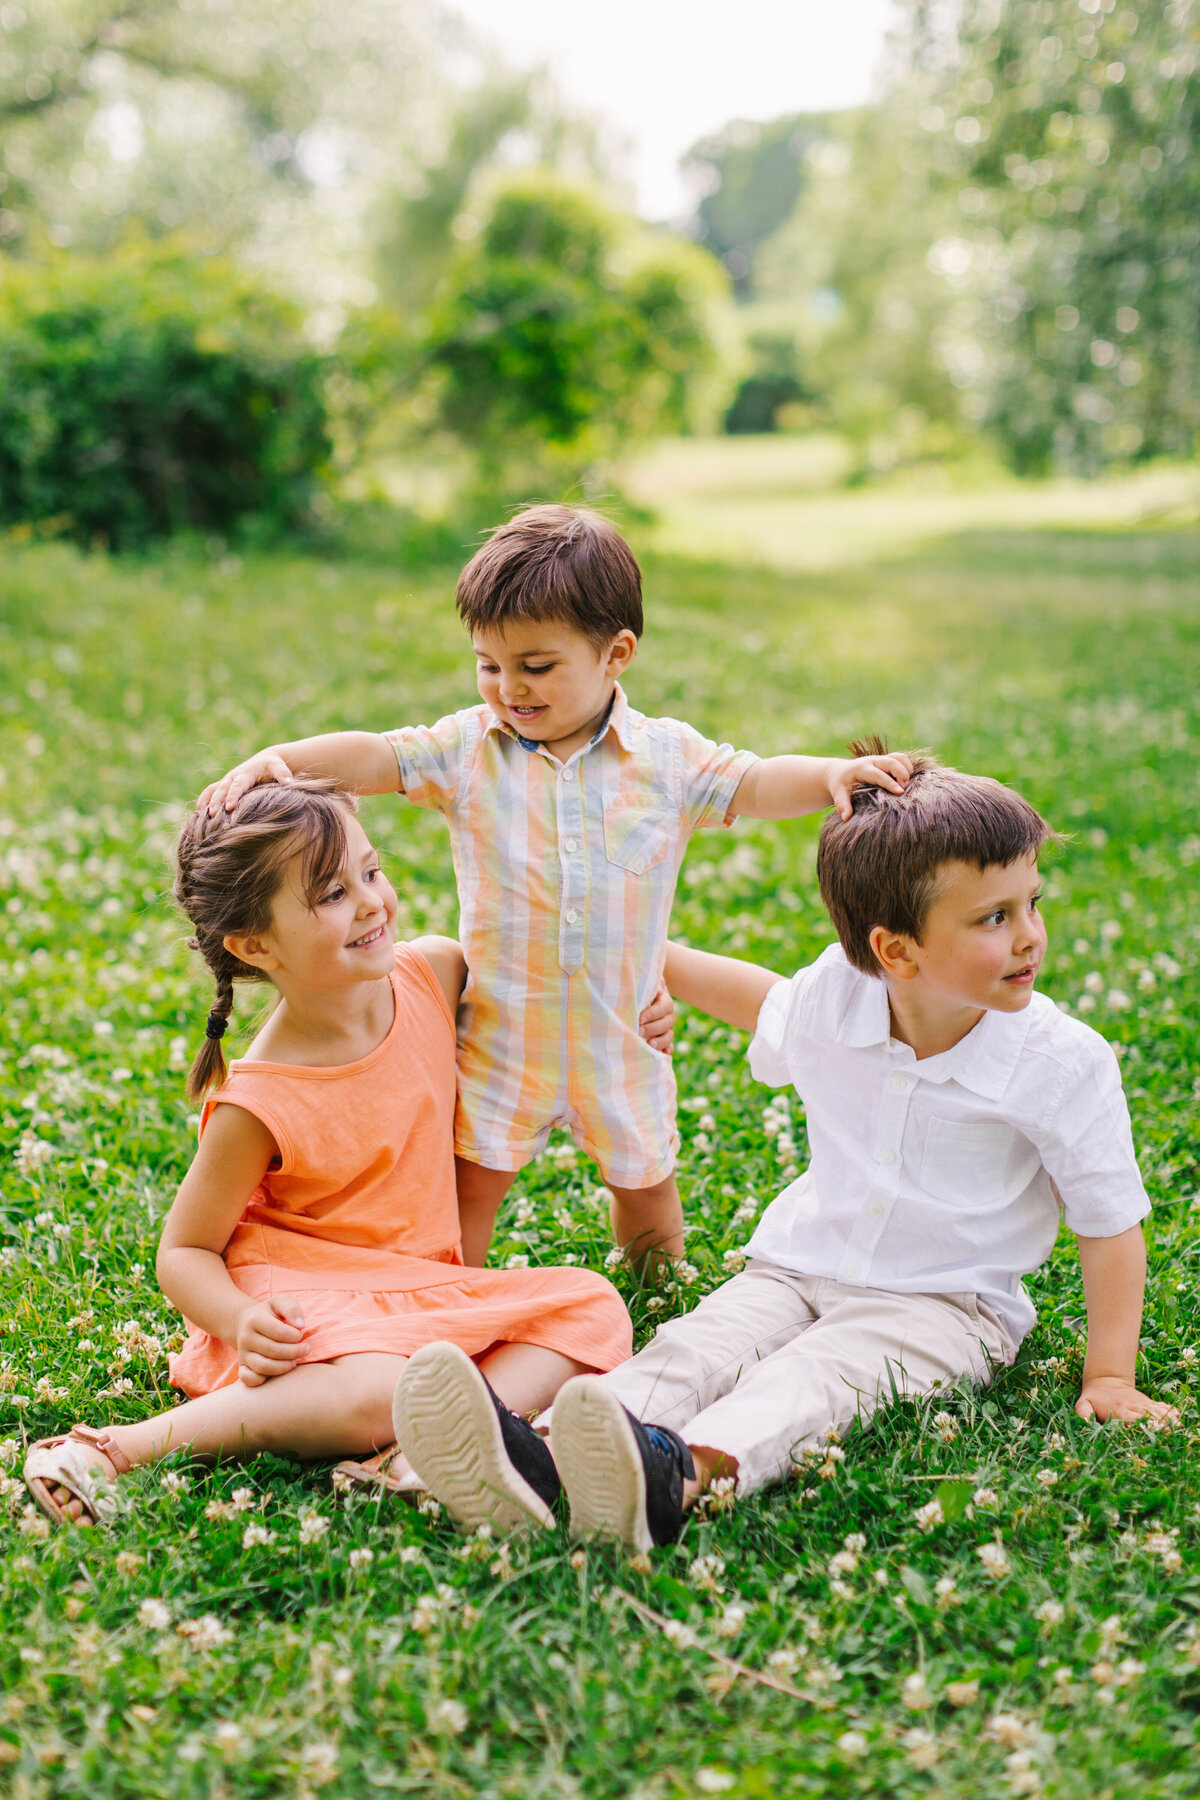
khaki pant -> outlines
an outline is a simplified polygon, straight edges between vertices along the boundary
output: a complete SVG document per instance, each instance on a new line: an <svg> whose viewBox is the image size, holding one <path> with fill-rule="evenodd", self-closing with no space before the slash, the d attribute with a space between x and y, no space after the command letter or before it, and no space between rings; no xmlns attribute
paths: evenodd
<svg viewBox="0 0 1200 1800"><path fill-rule="evenodd" d="M755 1261L684 1316L664 1324L644 1350L603 1377L623 1404L642 1421L669 1427L693 1445L719 1450L737 1459L740 1494L784 1477L804 1449L824 1443L827 1429L866 1419L895 1392L911 1396L950 1386L964 1376L986 1385L995 1366L1012 1362L1016 1350L1001 1322L971 1293L903 1294L806 1275Z"/></svg>

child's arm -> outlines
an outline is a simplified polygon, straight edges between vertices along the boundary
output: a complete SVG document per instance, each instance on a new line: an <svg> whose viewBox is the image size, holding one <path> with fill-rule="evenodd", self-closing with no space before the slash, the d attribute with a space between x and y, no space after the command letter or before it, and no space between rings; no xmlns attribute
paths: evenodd
<svg viewBox="0 0 1200 1800"><path fill-rule="evenodd" d="M851 791L860 784L878 785L893 793L902 793L913 766L906 753L879 753L851 759L788 755L765 758L751 765L741 779L729 811L734 815L773 819L796 817L823 809L832 803L844 819L851 818Z"/></svg>
<svg viewBox="0 0 1200 1800"><path fill-rule="evenodd" d="M762 1004L770 988L784 977L755 964L697 950L670 941L667 948L664 975L667 986L674 997L726 1023L751 1033L755 1030Z"/></svg>
<svg viewBox="0 0 1200 1800"><path fill-rule="evenodd" d="M420 953L431 966L449 1006L452 1015L456 1013L467 973L465 957L458 941L449 937L432 935L409 941L409 947Z"/></svg>
<svg viewBox="0 0 1200 1800"><path fill-rule="evenodd" d="M341 788L359 794L392 793L399 789L399 769L393 745L383 734L348 730L269 747L241 763L216 782L203 789L196 808L214 817L223 809L233 811L241 797L256 785L273 782L288 783L298 776L333 779Z"/></svg>
<svg viewBox="0 0 1200 1800"><path fill-rule="evenodd" d="M1144 1295L1146 1255L1140 1223L1113 1237L1101 1238L1077 1236L1088 1316L1088 1339L1080 1394L1075 1410L1083 1418L1133 1420L1143 1417L1178 1420L1176 1410L1139 1392L1135 1376Z"/></svg>
<svg viewBox="0 0 1200 1800"><path fill-rule="evenodd" d="M157 1255L156 1274L165 1294L195 1325L237 1348L240 1378L251 1387L294 1368L303 1325L303 1312L294 1298L283 1293L258 1302L237 1287L226 1269L222 1254L250 1198L278 1152L273 1137L256 1117L236 1105L218 1105L209 1121L194 1160L166 1219Z"/></svg>

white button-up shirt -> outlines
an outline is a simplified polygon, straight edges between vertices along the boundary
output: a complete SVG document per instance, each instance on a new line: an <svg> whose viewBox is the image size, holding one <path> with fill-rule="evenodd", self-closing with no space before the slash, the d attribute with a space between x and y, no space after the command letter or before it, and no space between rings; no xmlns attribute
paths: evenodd
<svg viewBox="0 0 1200 1800"><path fill-rule="evenodd" d="M807 1171L770 1204L748 1246L749 1255L806 1273L899 1292L974 1291L993 1309L1018 1344L1036 1317L1019 1277L1046 1261L1062 1218L1080 1236L1115 1237L1150 1211L1136 1160L1116 1055L1101 1036L1038 994L1018 1013L988 1012L952 1050L918 1061L911 1047L892 1038L886 984L855 969L835 944L810 966L769 990L748 1055L755 1077L775 1087L793 1083L805 1106L811 1158Z"/></svg>

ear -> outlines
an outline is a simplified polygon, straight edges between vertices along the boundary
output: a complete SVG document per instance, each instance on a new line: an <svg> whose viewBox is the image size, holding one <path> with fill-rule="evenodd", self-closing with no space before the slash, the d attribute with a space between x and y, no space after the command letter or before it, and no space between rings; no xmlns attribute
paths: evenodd
<svg viewBox="0 0 1200 1800"><path fill-rule="evenodd" d="M916 943L907 936L876 926L870 933L869 942L883 975L887 978L902 981L912 980L919 972Z"/></svg>
<svg viewBox="0 0 1200 1800"><path fill-rule="evenodd" d="M612 641L609 646L606 664L605 674L614 678L619 678L631 664L637 652L638 640L632 630L625 628Z"/></svg>
<svg viewBox="0 0 1200 1800"><path fill-rule="evenodd" d="M264 939L258 936L230 934L223 937L223 947L240 961L269 974L280 966L278 957L271 953Z"/></svg>

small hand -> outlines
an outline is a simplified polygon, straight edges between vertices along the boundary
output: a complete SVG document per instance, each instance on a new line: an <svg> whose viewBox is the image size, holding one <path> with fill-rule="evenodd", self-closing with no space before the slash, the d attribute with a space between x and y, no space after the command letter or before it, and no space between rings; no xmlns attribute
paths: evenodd
<svg viewBox="0 0 1200 1800"><path fill-rule="evenodd" d="M1154 1400L1140 1392L1132 1382L1120 1377L1093 1377L1083 1383L1075 1411L1082 1418L1095 1418L1101 1422L1111 1419L1130 1421L1147 1418L1177 1425L1181 1418L1176 1408Z"/></svg>
<svg viewBox="0 0 1200 1800"><path fill-rule="evenodd" d="M639 1034L653 1049L669 1057L673 1052L674 1042L675 1010L674 1001L662 982L639 1018Z"/></svg>
<svg viewBox="0 0 1200 1800"><path fill-rule="evenodd" d="M269 750L257 754L238 765L218 781L207 786L197 801L196 810L215 818L221 811L232 812L244 794L257 785L271 783L290 784L294 779L292 771L280 756Z"/></svg>
<svg viewBox="0 0 1200 1800"><path fill-rule="evenodd" d="M297 1352L303 1336L304 1316L299 1303L289 1294L279 1294L251 1306L240 1320L237 1342L239 1380L248 1387L256 1387L295 1368L298 1361Z"/></svg>
<svg viewBox="0 0 1200 1800"><path fill-rule="evenodd" d="M897 794L902 793L912 772L912 760L906 753L888 753L866 756L851 760L840 759L832 763L828 790L833 804L843 819L852 817L851 793L858 785L875 785Z"/></svg>

